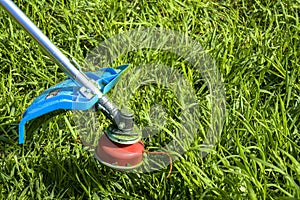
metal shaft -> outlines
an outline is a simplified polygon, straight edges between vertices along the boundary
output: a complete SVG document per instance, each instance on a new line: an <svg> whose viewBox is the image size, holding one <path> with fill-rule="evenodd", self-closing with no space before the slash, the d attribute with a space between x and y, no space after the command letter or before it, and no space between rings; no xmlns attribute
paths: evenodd
<svg viewBox="0 0 300 200"><path fill-rule="evenodd" d="M92 93L96 94L100 98L103 96L98 86L89 79L85 74L78 70L64 54L53 44L29 18L10 0L0 0L0 4L4 7L7 12L11 14L18 23L37 41L43 49L45 51L57 62L65 73L71 78L77 82L81 86L83 86L91 90Z"/></svg>

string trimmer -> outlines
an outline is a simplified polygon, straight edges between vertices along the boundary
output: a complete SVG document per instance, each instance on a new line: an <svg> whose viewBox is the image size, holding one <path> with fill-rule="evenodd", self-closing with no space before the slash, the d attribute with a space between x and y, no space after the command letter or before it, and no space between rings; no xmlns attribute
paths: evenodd
<svg viewBox="0 0 300 200"><path fill-rule="evenodd" d="M73 59L67 58L33 23L11 0L0 0L0 4L4 7L7 12L11 14L16 21L35 39L42 48L61 68L69 77L62 82L48 89L35 99L23 114L22 119L19 124L19 143L23 144L25 140L25 128L26 122L51 112L58 110L87 110L94 108L103 112L108 119L112 122L110 126L100 138L95 153L96 158L104 164L113 168L124 169L130 169L139 166L142 162L142 155L144 151L144 146L141 140L141 132L133 132L134 124L134 116L130 113L125 113L116 107L105 94L116 84L119 78L125 71L129 65L123 65L116 68L102 68L95 72L91 72L83 73L80 69L79 64Z"/></svg>

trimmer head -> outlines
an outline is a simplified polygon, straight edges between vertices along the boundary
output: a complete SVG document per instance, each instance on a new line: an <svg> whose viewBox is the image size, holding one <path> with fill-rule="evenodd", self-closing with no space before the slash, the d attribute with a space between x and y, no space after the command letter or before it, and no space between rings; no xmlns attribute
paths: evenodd
<svg viewBox="0 0 300 200"><path fill-rule="evenodd" d="M110 140L106 134L103 134L100 138L98 142L98 145L95 151L95 156L100 162L109 167L121 170L128 170L133 169L139 167L142 163L143 156L144 150L144 145L142 141L140 140L135 143L131 144L121 144Z"/></svg>

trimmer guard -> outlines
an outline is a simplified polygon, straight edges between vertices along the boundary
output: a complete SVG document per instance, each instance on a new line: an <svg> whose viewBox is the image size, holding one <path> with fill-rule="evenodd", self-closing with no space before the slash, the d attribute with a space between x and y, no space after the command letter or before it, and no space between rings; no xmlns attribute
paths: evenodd
<svg viewBox="0 0 300 200"><path fill-rule="evenodd" d="M31 105L25 111L19 124L19 143L22 144L24 143L24 138L25 128L26 122L33 119L56 110L87 110L97 103L98 99L98 95L94 95L89 97L84 96L80 91L81 87L71 79L68 78L64 81L48 89L35 99ZM128 67L128 65L122 65L115 69L111 68L102 68L96 72L87 72L86 75L90 78L98 83L101 89L100 89L103 94L106 94L117 82L119 78L125 71Z"/></svg>

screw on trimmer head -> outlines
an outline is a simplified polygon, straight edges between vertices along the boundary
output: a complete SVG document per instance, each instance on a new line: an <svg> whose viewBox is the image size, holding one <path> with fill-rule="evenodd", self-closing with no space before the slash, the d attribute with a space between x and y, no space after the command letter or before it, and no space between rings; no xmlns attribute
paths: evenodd
<svg viewBox="0 0 300 200"><path fill-rule="evenodd" d="M95 157L102 163L112 168L124 170L128 170L133 169L140 166L142 163L143 154L144 150L144 145L141 140L141 131L135 129L133 118L132 114L117 109L113 106L109 106L109 102L100 101L98 107L103 110L101 111L114 123L110 126L109 126L104 135L99 139L97 147L95 151ZM105 105L106 108L115 108L109 112L103 109L102 105Z"/></svg>

